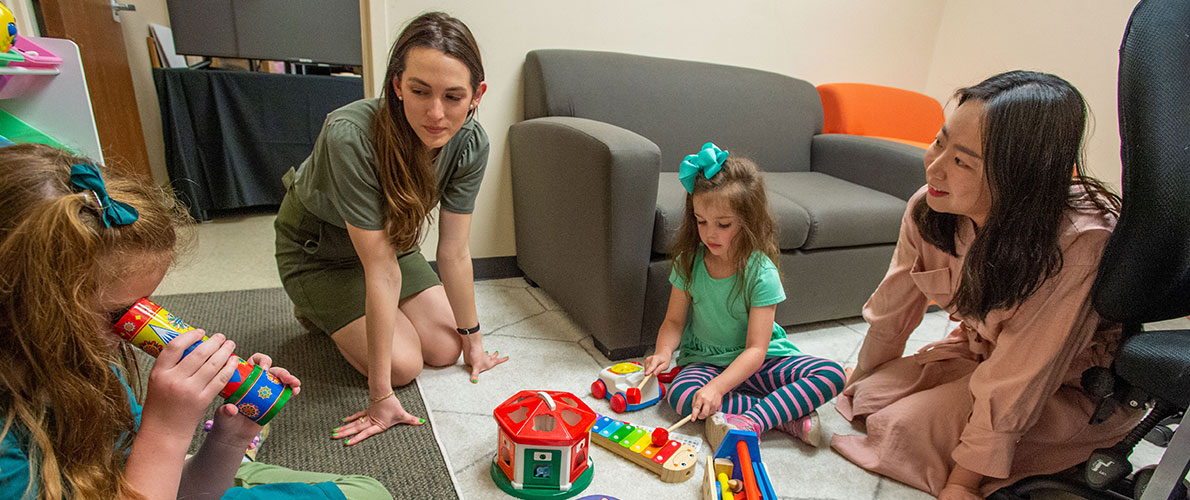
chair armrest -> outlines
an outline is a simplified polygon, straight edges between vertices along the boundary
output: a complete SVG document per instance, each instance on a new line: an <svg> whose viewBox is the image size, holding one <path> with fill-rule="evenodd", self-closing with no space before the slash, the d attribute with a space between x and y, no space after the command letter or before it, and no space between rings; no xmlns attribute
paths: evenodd
<svg viewBox="0 0 1190 500"><path fill-rule="evenodd" d="M598 121L572 117L540 117L512 125L509 135L515 230L518 266L607 348L639 345L660 169L661 152L655 143L629 130Z"/></svg>
<svg viewBox="0 0 1190 500"><path fill-rule="evenodd" d="M925 183L924 149L897 142L869 137L843 134L821 134L812 137L811 170L823 173L907 200Z"/></svg>

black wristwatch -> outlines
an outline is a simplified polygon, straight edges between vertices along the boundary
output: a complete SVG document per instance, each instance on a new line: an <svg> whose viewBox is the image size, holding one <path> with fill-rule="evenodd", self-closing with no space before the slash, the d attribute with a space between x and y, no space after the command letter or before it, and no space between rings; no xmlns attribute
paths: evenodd
<svg viewBox="0 0 1190 500"><path fill-rule="evenodd" d="M477 323L474 327L470 328L456 328L456 331L461 335L469 335L478 332L480 329L480 325Z"/></svg>

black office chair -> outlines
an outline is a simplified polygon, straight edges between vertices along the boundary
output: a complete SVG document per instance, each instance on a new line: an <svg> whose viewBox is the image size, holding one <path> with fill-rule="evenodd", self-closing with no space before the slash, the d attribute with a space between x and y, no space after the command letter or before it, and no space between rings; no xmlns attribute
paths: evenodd
<svg viewBox="0 0 1190 500"><path fill-rule="evenodd" d="M1084 388L1103 397L1101 418L1119 403L1137 408L1152 404L1150 413L1123 441L1109 449L1097 450L1084 465L1060 474L1028 478L995 493L993 499L1026 499L1039 491L1060 490L1091 499L1186 499L1184 479L1190 466L1190 428L1182 428L1190 422L1184 415L1190 403L1190 330L1142 331L1141 324L1190 316L1190 0L1142 0L1131 14L1120 50L1119 105L1124 197L1121 217L1104 253L1093 292L1094 307L1104 317L1125 324L1125 340L1111 370L1084 373ZM1128 458L1136 444L1162 420L1182 415L1178 432L1173 432L1159 467L1132 472Z"/></svg>

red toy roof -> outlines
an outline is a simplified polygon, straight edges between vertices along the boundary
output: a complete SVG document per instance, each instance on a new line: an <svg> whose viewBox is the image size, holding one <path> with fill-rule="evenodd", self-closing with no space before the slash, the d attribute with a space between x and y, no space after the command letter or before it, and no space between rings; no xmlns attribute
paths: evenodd
<svg viewBox="0 0 1190 500"><path fill-rule="evenodd" d="M519 392L498 406L493 413L498 424L515 442L539 442L545 444L574 442L587 437L597 416L581 399L566 391L539 391L525 390Z"/></svg>

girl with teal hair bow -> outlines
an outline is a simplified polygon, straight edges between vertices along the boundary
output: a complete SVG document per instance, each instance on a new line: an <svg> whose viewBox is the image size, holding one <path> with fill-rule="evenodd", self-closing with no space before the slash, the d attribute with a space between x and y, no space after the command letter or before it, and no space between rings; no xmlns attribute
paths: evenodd
<svg viewBox="0 0 1190 500"><path fill-rule="evenodd" d="M697 153L686 156L679 167L679 179L687 192L686 211L673 254L672 287L666 317L657 335L656 350L645 362L645 374L655 374L668 368L675 348L679 353L676 364L684 367L669 388L667 399L677 413L708 420L707 439L715 447L730 428L760 432L776 427L815 447L824 444L816 409L841 391L845 380L841 366L829 360L802 354L787 337L784 329L774 321L776 305L786 299L778 265L780 259L763 179L755 165L708 142Z"/></svg>
<svg viewBox="0 0 1190 500"><path fill-rule="evenodd" d="M0 498L126 498L131 492L146 498L344 498L344 491L360 493L358 498L389 498L384 486L370 478L290 471L259 463L242 463L245 451L262 427L235 414L235 405L219 406L209 436L192 459L185 458L195 429L237 363L232 343L216 332L182 359L182 352L206 332L191 329L166 346L143 383L131 346L118 340L109 321L138 300L153 293L173 261L180 226L188 224L185 213L169 193L149 183L106 169L61 150L36 143L0 148L0 347L0 396ZM247 359L296 389L300 381L283 368L272 367L269 357L258 354ZM139 398L128 384L148 386ZM231 487L237 483L260 485L248 489Z"/></svg>

